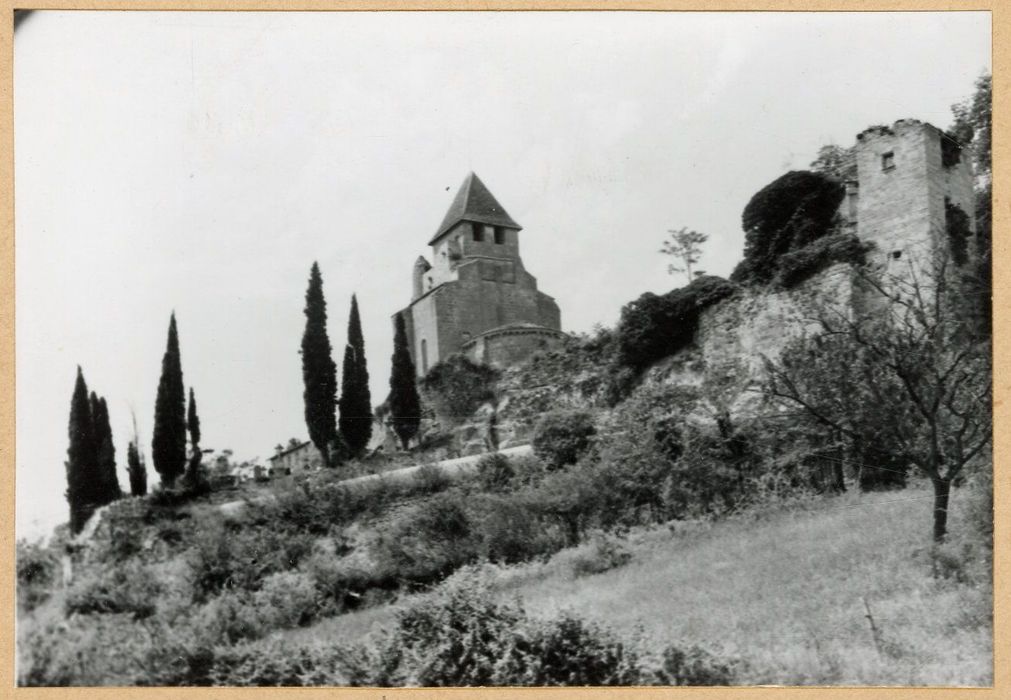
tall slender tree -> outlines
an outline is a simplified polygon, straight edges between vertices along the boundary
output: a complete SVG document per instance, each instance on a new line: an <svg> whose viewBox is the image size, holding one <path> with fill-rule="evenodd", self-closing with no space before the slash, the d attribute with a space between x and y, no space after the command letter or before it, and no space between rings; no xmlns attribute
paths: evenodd
<svg viewBox="0 0 1011 700"><path fill-rule="evenodd" d="M93 441L96 451L96 461L98 480L96 488L99 505L104 505L121 497L122 493L119 482L116 468L115 451L107 403L105 399L92 392L90 401L91 406L93 433Z"/></svg>
<svg viewBox="0 0 1011 700"><path fill-rule="evenodd" d="M187 413L187 427L190 437L191 452L186 477L189 488L198 488L201 484L200 468L202 460L202 452L200 446L201 434L199 417L198 417L194 391L191 386L189 394L189 401Z"/></svg>
<svg viewBox="0 0 1011 700"><path fill-rule="evenodd" d="M321 453L325 466L332 466L331 450L337 436L336 419L336 392L337 388L336 365L332 358L332 349L327 333L326 325L327 321L326 306L318 264L314 262L311 269L305 308L306 324L301 344L302 366L303 370L305 419L310 439Z"/></svg>
<svg viewBox="0 0 1011 700"><path fill-rule="evenodd" d="M166 350L162 362L162 371L156 398L152 453L155 468L165 486L172 487L179 476L184 473L186 462L186 440L185 397L176 320L173 312L170 321Z"/></svg>
<svg viewBox="0 0 1011 700"><path fill-rule="evenodd" d="M136 442L132 441L128 445L127 460L131 495L136 496L142 496L147 494L147 478L145 466L142 462Z"/></svg>
<svg viewBox="0 0 1011 700"><path fill-rule="evenodd" d="M420 399L417 389L415 374L416 370L409 351L404 318L398 312L394 322L394 347L390 380L390 393L388 401L394 430L400 439L404 448L408 448L410 439L416 435L420 426Z"/></svg>
<svg viewBox="0 0 1011 700"><path fill-rule="evenodd" d="M71 402L69 424L69 441L66 471L68 486L66 494L69 506L71 531L74 535L80 531L97 506L96 489L97 481L97 450L94 443L94 431L88 389L79 365Z"/></svg>
<svg viewBox="0 0 1011 700"><path fill-rule="evenodd" d="M343 362L342 386L339 426L341 435L350 452L354 455L360 454L368 444L372 430L372 411L368 372L359 313L356 297L352 295L348 327L348 335Z"/></svg>

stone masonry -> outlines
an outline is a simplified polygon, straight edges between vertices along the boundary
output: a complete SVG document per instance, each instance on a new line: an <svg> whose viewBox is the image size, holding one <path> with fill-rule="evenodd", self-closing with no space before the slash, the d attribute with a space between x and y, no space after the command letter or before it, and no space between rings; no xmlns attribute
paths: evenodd
<svg viewBox="0 0 1011 700"><path fill-rule="evenodd" d="M513 220L476 175L472 172L465 180L436 233L429 243L432 248L432 263L420 256L414 265L412 283L413 297L409 306L398 313L404 316L410 350L419 377L451 353L464 352L474 360L498 366L509 366L521 361L538 349L552 345L562 339L560 312L553 298L538 290L536 278L525 270L519 251L519 225Z"/></svg>

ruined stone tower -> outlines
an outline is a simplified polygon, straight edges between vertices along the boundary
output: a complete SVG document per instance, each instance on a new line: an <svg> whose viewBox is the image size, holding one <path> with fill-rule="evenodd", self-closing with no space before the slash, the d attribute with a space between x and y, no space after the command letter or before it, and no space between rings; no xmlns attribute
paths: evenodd
<svg viewBox="0 0 1011 700"><path fill-rule="evenodd" d="M404 317L408 340L418 376L423 376L433 365L453 353L462 352L477 361L499 366L513 365L536 350L557 343L562 337L559 309L553 298L539 291L535 277L526 271L519 253L519 233L523 228L514 221L475 174L469 173L429 244L432 249L432 262L420 256L413 266L411 304L399 312Z"/></svg>
<svg viewBox="0 0 1011 700"><path fill-rule="evenodd" d="M890 270L897 272L908 267L912 258L916 265L927 265L939 245L947 245L948 218L954 206L966 215L971 233L975 232L973 181L967 154L960 154L958 145L935 126L907 118L896 122L890 127L870 127L857 136L856 149L858 188L850 186L849 201L843 205L856 214L857 234L861 239L875 243L878 255L884 256Z"/></svg>

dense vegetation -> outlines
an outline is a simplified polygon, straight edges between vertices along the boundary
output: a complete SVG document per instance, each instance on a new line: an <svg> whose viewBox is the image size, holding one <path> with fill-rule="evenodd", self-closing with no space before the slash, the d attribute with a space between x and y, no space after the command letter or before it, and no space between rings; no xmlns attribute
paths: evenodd
<svg viewBox="0 0 1011 700"><path fill-rule="evenodd" d="M717 277L703 276L695 279L689 284L662 295L647 293L622 308L621 317L616 330L617 342L617 363L639 373L658 360L676 353L693 341L701 311L735 293L735 285Z"/></svg>
<svg viewBox="0 0 1011 700"><path fill-rule="evenodd" d="M731 280L743 284L764 284L774 280L784 255L804 248L831 231L835 215L845 193L843 185L835 178L809 171L791 171L778 178L754 195L743 211L742 224L745 234L744 258L731 275Z"/></svg>

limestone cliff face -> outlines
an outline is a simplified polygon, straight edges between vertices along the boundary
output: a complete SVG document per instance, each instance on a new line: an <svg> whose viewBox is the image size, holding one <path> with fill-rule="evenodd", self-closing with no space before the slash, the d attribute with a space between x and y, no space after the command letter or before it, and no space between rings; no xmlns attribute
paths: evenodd
<svg viewBox="0 0 1011 700"><path fill-rule="evenodd" d="M648 369L632 394L661 387L684 387L720 394L717 398L735 415L754 415L764 409L758 389L764 377L763 356L775 360L791 339L817 330L819 309L830 308L840 311L849 307L852 293L852 267L840 263L788 290L745 289L702 312L694 343ZM528 363L505 372L499 383L496 405L485 407L485 415L493 407L500 448L529 442L537 421L544 412L561 408L580 408L604 414L610 412L606 402L607 360L573 342L558 350L533 357Z"/></svg>

